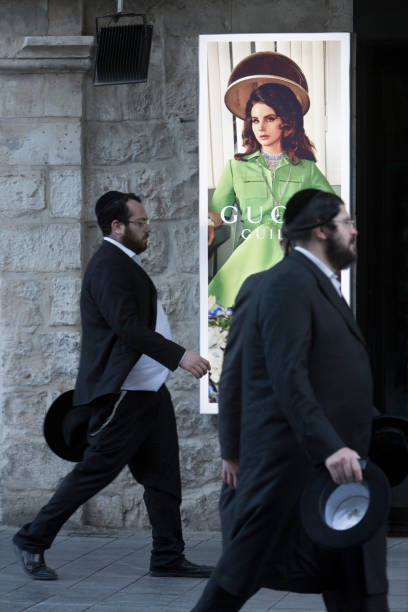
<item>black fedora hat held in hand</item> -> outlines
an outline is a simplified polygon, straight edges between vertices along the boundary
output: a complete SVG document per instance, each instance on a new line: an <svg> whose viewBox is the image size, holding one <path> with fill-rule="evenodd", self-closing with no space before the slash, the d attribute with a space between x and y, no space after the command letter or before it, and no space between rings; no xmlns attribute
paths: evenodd
<svg viewBox="0 0 408 612"><path fill-rule="evenodd" d="M44 436L48 445L52 451L60 457L69 461L78 462L82 460L83 455L87 442L87 431L91 410L89 406L73 406L72 402L74 390L70 390L60 395L51 405L45 417L43 428Z"/></svg>
<svg viewBox="0 0 408 612"><path fill-rule="evenodd" d="M361 545L372 537L386 520L390 504L390 489L388 481L385 475L377 465L370 461L360 460L363 471L363 482L337 485L332 479L328 470L324 468L316 471L316 475L308 484L303 493L301 501L301 518L304 529L310 538L320 546L330 549L342 549Z"/></svg>
<svg viewBox="0 0 408 612"><path fill-rule="evenodd" d="M382 469L388 478L391 487L397 486L403 482L408 473L408 420L401 417L386 415L382 415L375 418L373 422L372 436L369 454L370 459Z"/></svg>

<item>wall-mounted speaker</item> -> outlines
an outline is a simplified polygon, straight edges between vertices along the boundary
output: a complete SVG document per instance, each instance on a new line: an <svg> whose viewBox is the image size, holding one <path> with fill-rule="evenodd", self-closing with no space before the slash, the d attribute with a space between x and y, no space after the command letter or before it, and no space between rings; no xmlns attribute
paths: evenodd
<svg viewBox="0 0 408 612"><path fill-rule="evenodd" d="M145 15L129 13L117 13L112 15L108 15L96 19L97 49L93 85L123 84L128 83L139 83L147 81L153 26L146 24ZM135 22L142 17L142 23Z"/></svg>

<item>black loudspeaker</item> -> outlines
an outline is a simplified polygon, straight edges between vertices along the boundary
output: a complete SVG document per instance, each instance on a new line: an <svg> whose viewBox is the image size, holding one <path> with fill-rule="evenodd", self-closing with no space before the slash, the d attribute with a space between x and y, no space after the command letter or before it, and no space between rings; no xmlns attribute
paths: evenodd
<svg viewBox="0 0 408 612"><path fill-rule="evenodd" d="M93 85L100 85L134 83L146 82L150 55L153 26L146 24L145 15L129 13L125 14L119 13L112 15L108 15L96 19L97 49ZM143 24L135 23L136 18L142 18Z"/></svg>

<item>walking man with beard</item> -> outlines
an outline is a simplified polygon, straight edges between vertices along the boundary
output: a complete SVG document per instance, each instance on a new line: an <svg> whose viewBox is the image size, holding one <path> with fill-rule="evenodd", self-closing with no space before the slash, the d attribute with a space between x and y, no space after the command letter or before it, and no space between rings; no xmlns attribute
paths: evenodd
<svg viewBox="0 0 408 612"><path fill-rule="evenodd" d="M64 479L47 505L43 507L35 519L18 531L13 540L24 570L35 580L55 580L58 574L44 563L44 550L49 548L62 525L80 506L106 486L128 465L133 476L144 488L144 499L152 526L153 544L149 571L154 576L208 577L212 568L191 563L185 558L180 515L181 492L178 441L175 417L170 395L165 385L169 371L181 367L197 378L206 374L210 366L207 360L172 341L168 321L157 295L154 284L141 266L140 255L147 248L150 226L145 209L139 197L133 194L110 191L98 199L95 210L99 226L104 236L102 245L90 261L85 273L81 295L82 342L79 370L73 400L74 409L79 417L89 414L86 447L82 459Z"/></svg>
<svg viewBox="0 0 408 612"><path fill-rule="evenodd" d="M290 254L270 270L250 277L243 286L237 300L241 334L235 329L230 356L225 356L227 365L221 377L220 410L220 434L224 479L236 492L221 507L223 529L226 539L222 555L193 612L236 612L261 587L303 593L322 593L328 612L389 612L387 597L385 525L361 547L339 551L323 549L309 539L300 522L300 500L304 487L312 479L316 466L325 466L335 483L362 482L359 457L367 457L374 414L371 371L364 341L351 311L341 294L339 270L349 267L356 258L355 241L357 232L340 198L332 194L308 188L295 194L288 203L285 213L283 231ZM236 420L240 415L240 427L237 438ZM241 377L232 377L233 369L241 372Z"/></svg>

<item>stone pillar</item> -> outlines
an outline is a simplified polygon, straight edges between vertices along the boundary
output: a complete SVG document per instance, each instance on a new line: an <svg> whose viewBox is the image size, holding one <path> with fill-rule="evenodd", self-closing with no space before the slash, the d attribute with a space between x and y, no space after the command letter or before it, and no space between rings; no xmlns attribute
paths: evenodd
<svg viewBox="0 0 408 612"><path fill-rule="evenodd" d="M44 443L41 427L46 409L57 395L73 386L76 375L80 335L78 304L81 270L81 253L83 113L83 75L90 70L90 48L94 40L92 36L34 36L21 38L21 46L13 58L0 59L0 183L2 222L0 229L1 253L1 278L0 335L2 361L0 365L1 387L0 404L1 426L0 459L0 519L6 523L30 519L53 491L61 478L67 471L67 464L54 456Z"/></svg>

